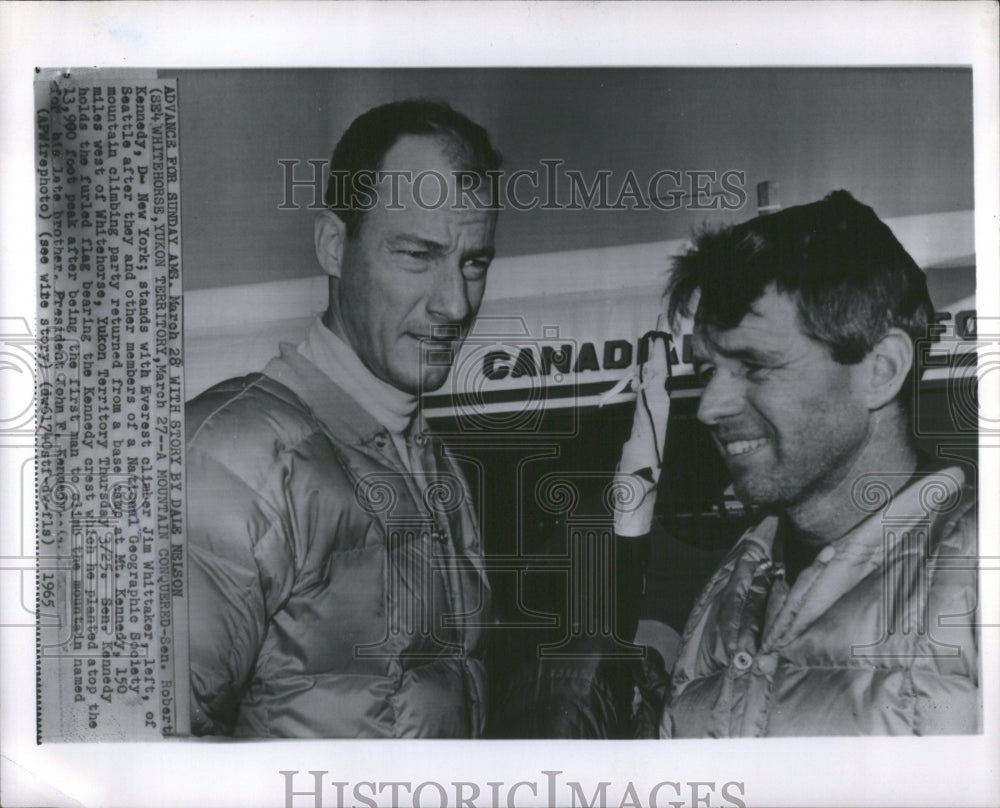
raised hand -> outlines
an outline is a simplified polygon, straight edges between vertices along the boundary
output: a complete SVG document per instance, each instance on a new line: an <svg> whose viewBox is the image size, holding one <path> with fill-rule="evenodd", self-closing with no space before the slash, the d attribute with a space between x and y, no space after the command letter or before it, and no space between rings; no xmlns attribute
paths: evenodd
<svg viewBox="0 0 1000 808"><path fill-rule="evenodd" d="M670 399L666 387L671 374L668 353L667 315L663 313L658 318L656 330L643 335L643 342L649 345L648 358L636 367L631 383L636 395L636 407L630 436L623 446L616 474L615 523L616 534L627 536L639 536L649 532L652 521L656 488L662 468L664 446L670 407Z"/></svg>

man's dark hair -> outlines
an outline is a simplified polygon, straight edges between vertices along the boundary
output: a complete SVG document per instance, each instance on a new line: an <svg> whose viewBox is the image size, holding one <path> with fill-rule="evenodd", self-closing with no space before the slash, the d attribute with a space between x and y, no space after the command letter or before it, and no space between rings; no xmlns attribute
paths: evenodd
<svg viewBox="0 0 1000 808"><path fill-rule="evenodd" d="M500 168L502 156L492 145L485 129L440 100L411 99L390 103L371 109L354 120L336 145L330 163L330 176L325 197L326 206L338 215L345 224L348 237L357 233L366 210L371 208L371 180L366 189L358 180L359 172L377 172L383 168L385 156L401 137L408 135L428 135L440 138L442 145L456 170L469 172L484 177Z"/></svg>
<svg viewBox="0 0 1000 808"><path fill-rule="evenodd" d="M845 365L860 362L891 327L899 327L915 341L929 336L928 328L935 314L928 292L925 275L872 208L855 200L847 191L837 190L821 201L758 217L740 225L700 232L687 252L674 258L666 293L668 315L674 323L679 315L690 316L693 293L700 290L695 322L726 330L737 326L756 301L771 288L790 295L797 301L799 324L805 334L827 347L833 360ZM905 406L911 401L913 369L900 392Z"/></svg>

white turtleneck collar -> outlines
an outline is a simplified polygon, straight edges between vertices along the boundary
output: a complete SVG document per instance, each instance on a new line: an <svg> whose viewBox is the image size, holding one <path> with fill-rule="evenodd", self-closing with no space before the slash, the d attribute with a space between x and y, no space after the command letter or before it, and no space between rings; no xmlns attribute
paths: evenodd
<svg viewBox="0 0 1000 808"><path fill-rule="evenodd" d="M364 364L350 345L325 325L320 316L312 324L305 340L297 347L297 351L316 366L361 405L373 418L387 429L404 463L410 465L403 435L412 423L417 404L417 398L396 388L375 376ZM334 305L335 328L337 313Z"/></svg>

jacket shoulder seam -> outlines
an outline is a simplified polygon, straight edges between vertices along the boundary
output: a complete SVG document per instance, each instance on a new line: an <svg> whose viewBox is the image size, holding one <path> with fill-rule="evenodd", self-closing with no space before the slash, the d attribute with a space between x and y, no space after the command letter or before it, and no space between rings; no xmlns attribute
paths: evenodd
<svg viewBox="0 0 1000 808"><path fill-rule="evenodd" d="M282 441L281 450L287 451L317 433L325 433L312 411L290 390L279 382L267 379L263 374L257 374L257 378L221 402L207 415L202 420L187 442L188 447L194 443L204 428L229 406L247 395L260 394L266 395L278 401L283 406L295 411L298 416L310 426L309 432L294 441ZM281 396L277 390L269 389L272 384L277 386L289 397Z"/></svg>

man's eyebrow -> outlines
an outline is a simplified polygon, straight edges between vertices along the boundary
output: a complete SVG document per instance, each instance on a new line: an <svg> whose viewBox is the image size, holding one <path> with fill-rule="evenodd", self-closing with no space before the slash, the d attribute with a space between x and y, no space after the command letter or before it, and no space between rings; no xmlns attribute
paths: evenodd
<svg viewBox="0 0 1000 808"><path fill-rule="evenodd" d="M717 346L718 352L728 358L744 361L748 361L760 363L770 363L782 361L784 357L784 352L777 350L768 350L768 349L745 346L727 350Z"/></svg>
<svg viewBox="0 0 1000 808"><path fill-rule="evenodd" d="M439 252L446 250L446 245L442 243L423 237L411 234L399 234L394 236L390 239L390 243L394 246L402 245L415 246L419 247L428 251Z"/></svg>
<svg viewBox="0 0 1000 808"><path fill-rule="evenodd" d="M479 258L483 258L492 261L495 256L495 248L492 246L484 246L471 249L465 254L465 257L470 258L474 257Z"/></svg>
<svg viewBox="0 0 1000 808"><path fill-rule="evenodd" d="M697 342L693 347L693 364L704 363L711 360L711 354L714 353L726 358L758 364L776 364L784 361L786 355L779 349L769 349L750 346L741 346L730 348L725 347L712 340L707 347L700 350Z"/></svg>
<svg viewBox="0 0 1000 808"><path fill-rule="evenodd" d="M445 253L448 249L448 245L431 239L413 234L399 234L390 238L389 243L393 246L414 246L433 253ZM462 255L466 258L485 258L491 261L495 255L495 248L489 244L481 247L471 249Z"/></svg>

